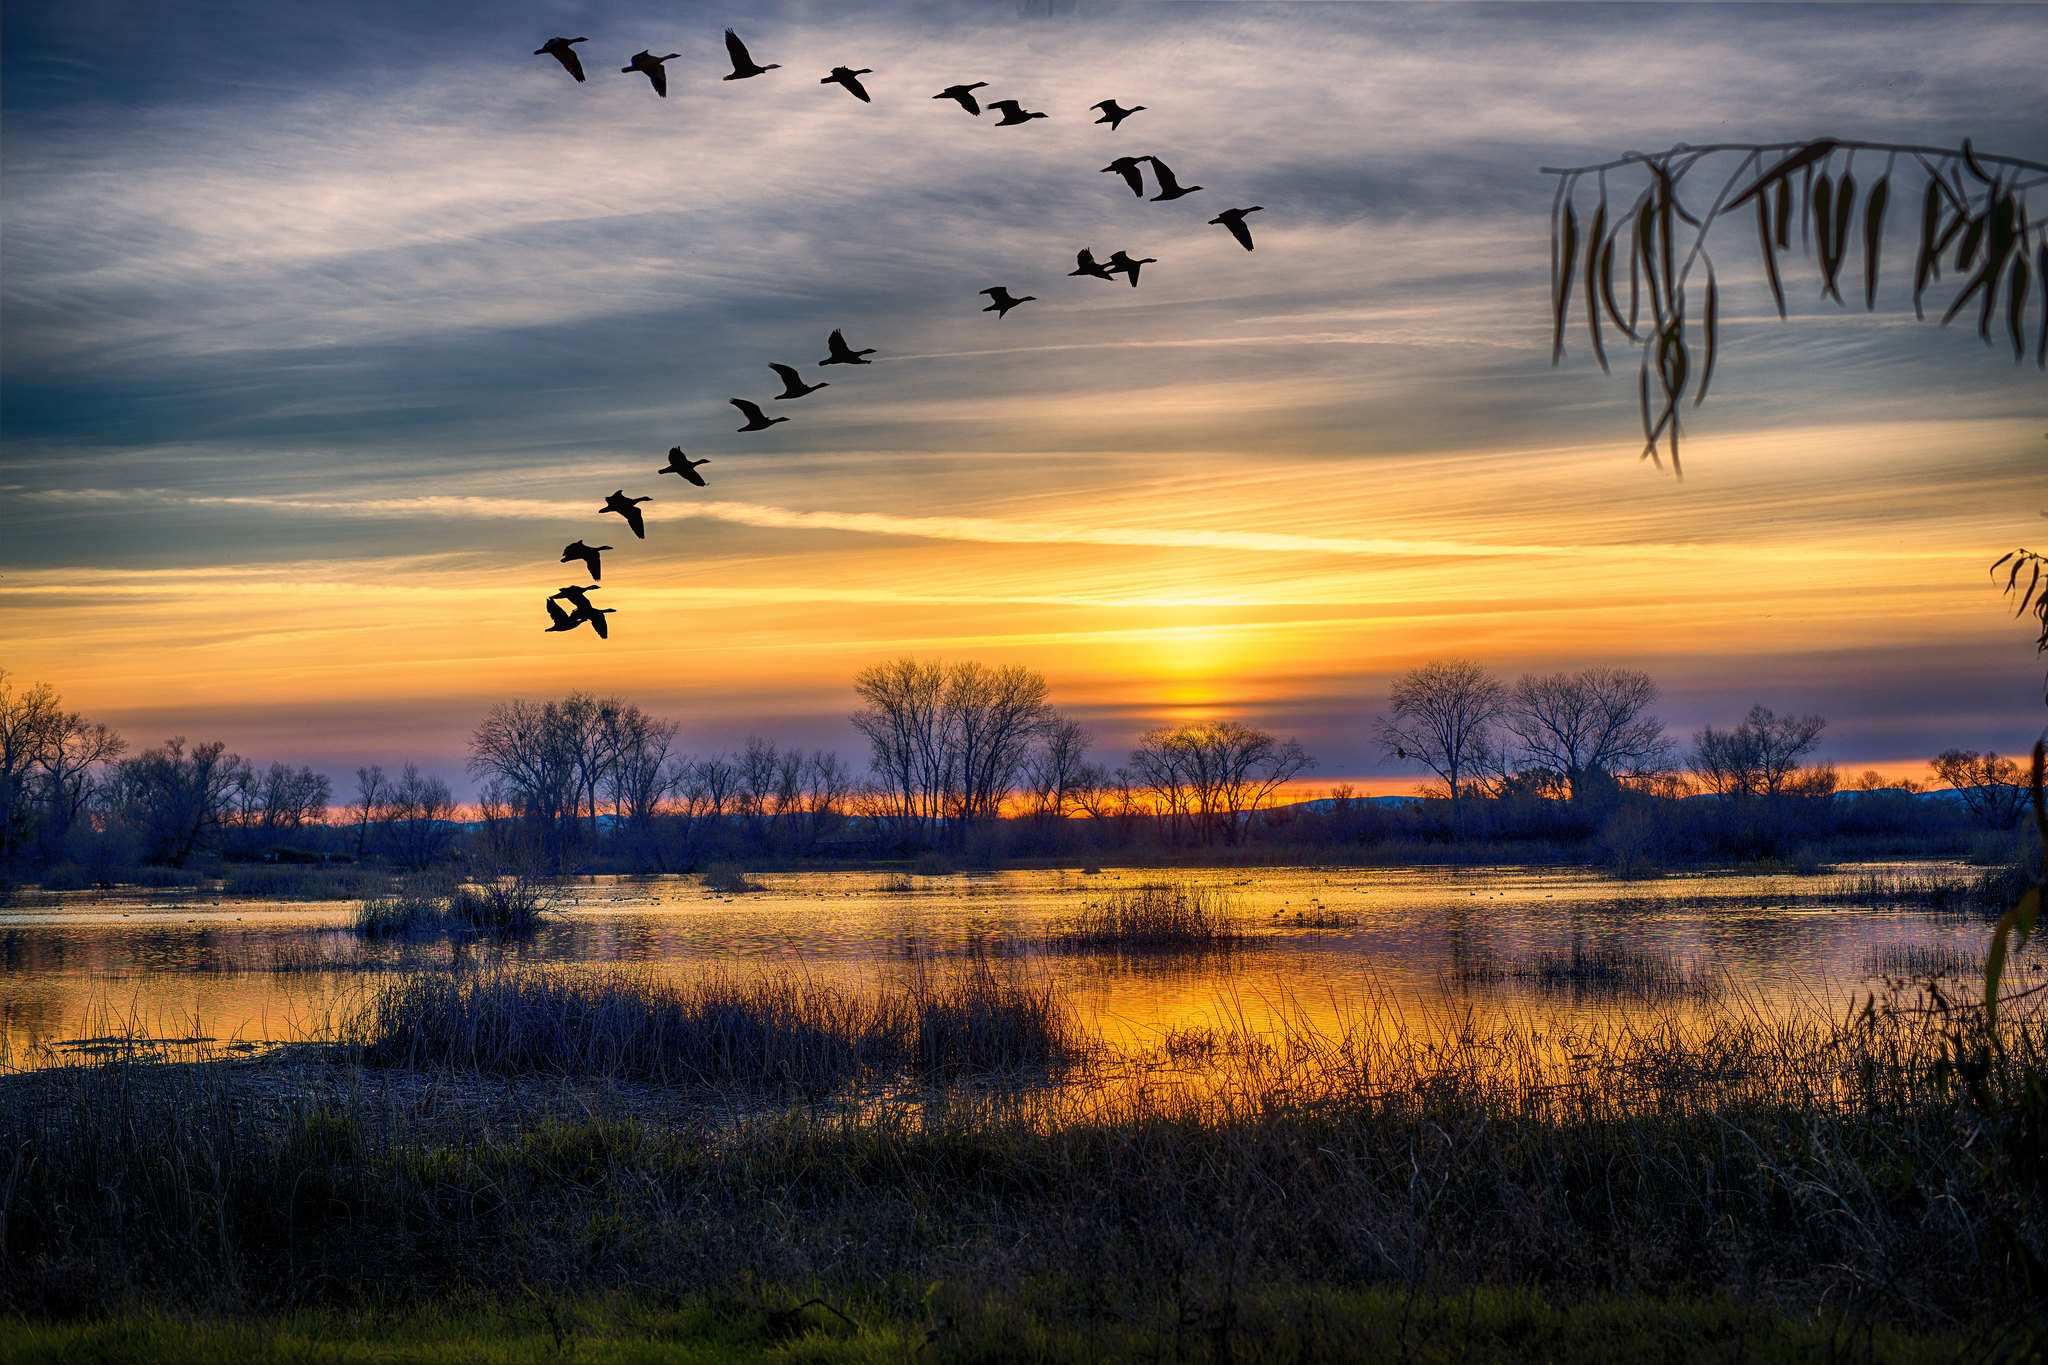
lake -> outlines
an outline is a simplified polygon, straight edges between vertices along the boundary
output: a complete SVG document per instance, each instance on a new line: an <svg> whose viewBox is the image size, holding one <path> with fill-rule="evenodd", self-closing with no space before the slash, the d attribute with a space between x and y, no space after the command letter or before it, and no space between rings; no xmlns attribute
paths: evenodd
<svg viewBox="0 0 2048 1365"><path fill-rule="evenodd" d="M1271 1028L1280 1017L1326 1028L1373 1009L1429 1032L1477 1015L1549 1016L1560 1022L1716 1008L1839 1017L1868 990L1882 992L1886 955L1910 946L1969 972L1989 932L1981 919L1896 908L1815 903L1837 877L1713 874L1625 882L1585 869L1500 867L1029 871L923 876L861 872L753 873L763 892L718 895L690 877L578 879L568 886L556 918L518 945L458 947L445 939L366 943L348 932L349 904L228 901L204 895L62 893L0 910L0 1009L7 1060L17 1067L81 1052L71 1044L141 1029L152 1036L251 1045L309 1036L369 983L398 968L446 969L454 959L620 966L658 972L791 970L862 986L988 953L1060 988L1086 1027L1112 1045L1144 1049L1184 1029ZM1245 948L1197 955L1052 952L1043 939L1053 924L1120 891L1174 880L1220 891L1255 934ZM1854 871L1959 872L1953 865L1894 864Z"/></svg>

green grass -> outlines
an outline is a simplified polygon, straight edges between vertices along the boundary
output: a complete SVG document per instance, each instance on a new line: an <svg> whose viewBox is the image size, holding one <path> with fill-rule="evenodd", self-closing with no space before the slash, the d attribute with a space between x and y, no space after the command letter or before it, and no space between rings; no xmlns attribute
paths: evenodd
<svg viewBox="0 0 2048 1365"><path fill-rule="evenodd" d="M1030 1361L1048 1364L1125 1361L1288 1362L1401 1359L1419 1363L1572 1361L1576 1365L1635 1365L1639 1362L1905 1362L1988 1359L2018 1342L2018 1333L1903 1330L1836 1316L1796 1317L1759 1301L1604 1299L1552 1303L1524 1291L1407 1294L1394 1289L1262 1288L1214 1302L1162 1293L1138 1312L1076 1316L1065 1304L1088 1298L1085 1285L1038 1283L1014 1294L994 1295L940 1283L889 1287L834 1302L816 1287L657 1295L523 1295L512 1300L389 1313L367 1310L304 1312L244 1319L193 1319L138 1311L88 1323L0 1322L0 1354L17 1361L182 1362L543 1362L773 1362Z"/></svg>

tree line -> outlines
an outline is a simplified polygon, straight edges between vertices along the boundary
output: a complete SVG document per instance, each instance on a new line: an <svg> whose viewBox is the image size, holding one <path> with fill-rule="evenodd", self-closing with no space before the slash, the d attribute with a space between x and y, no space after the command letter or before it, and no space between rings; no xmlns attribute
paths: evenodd
<svg viewBox="0 0 2048 1365"><path fill-rule="evenodd" d="M1785 855L1803 843L1875 830L1881 804L1835 805L1837 789L1886 787L1874 772L1846 785L1830 763L1812 761L1826 720L1763 708L1680 739L1653 713L1659 689L1646 672L1605 666L1506 680L1466 660L1435 660L1397 677L1373 730L1389 760L1422 767L1432 778L1409 803L1359 801L1347 786L1318 801L1286 803L1282 795L1316 764L1302 745L1234 718L1152 728L1120 757L1097 761L1089 728L1052 705L1045 676L1024 666L898 658L860 671L850 723L868 742L865 767L835 752L750 737L734 751L685 752L678 725L620 697L589 694L494 704L471 736L468 763L480 791L474 810L460 809L447 783L413 765L359 767L346 801L311 767L252 763L215 742L174 738L135 754L113 729L66 710L48 685L20 688L0 672L0 869L71 868L102 882L132 868L208 861L342 859L421 869L455 857L529 861L552 870L678 871L719 859L869 858L935 851L944 855L1089 856L1294 846L1306 857L1335 846L1408 847L1415 858L1444 843L1517 845L1526 856L1598 856L1624 845L1677 861ZM1950 825L2009 831L2022 813L2026 788L2012 760L1955 748L1933 759L1930 778L1957 793L1956 818L1912 801L1893 804L1887 838Z"/></svg>

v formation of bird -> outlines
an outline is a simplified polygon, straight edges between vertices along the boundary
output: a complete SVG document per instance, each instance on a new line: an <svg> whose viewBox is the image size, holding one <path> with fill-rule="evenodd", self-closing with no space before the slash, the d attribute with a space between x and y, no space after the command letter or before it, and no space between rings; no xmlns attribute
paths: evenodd
<svg viewBox="0 0 2048 1365"><path fill-rule="evenodd" d="M617 609L597 607L588 595L601 589L602 554L615 548L576 540L564 548L560 563L581 562L591 583L564 585L545 600L549 633L567 633L587 623L601 639L610 636L606 618ZM1155 156L1119 156L1101 171L1118 175L1138 198L1146 199L1146 165L1157 191L1150 202L1171 202L1202 190L1201 185L1182 185L1171 168ZM1135 258L1119 248L1105 261L1097 261L1090 247L1077 251L1077 268L1067 274L1114 282L1120 275L1135 289L1143 266L1157 263L1155 257ZM645 518L639 504L653 502L652 496L629 497L622 487L606 497L599 514L618 514L636 539L646 539ZM644 48L620 68L621 74L643 73L658 97L668 97L667 63L681 54L656 55ZM781 68L777 63L757 64L736 31L725 30L725 46L733 68L723 81L750 79ZM587 79L575 46L588 38L552 37L533 53L553 57L580 84ZM794 366L770 362L769 367L785 386L771 401L799 400L830 385L827 380L809 384ZM869 365L875 348L855 349L837 328L828 336L828 355L816 365ZM987 100L985 108L1000 115L993 126L1012 127L1051 117L1047 112L1027 110L1018 99ZM1224 227L1247 252L1255 249L1245 215L1263 210L1261 205L1227 209L1207 223ZM820 85L837 85L865 105L873 99L860 79L873 71L839 65L818 81ZM985 104L976 95L988 82L952 84L930 98L955 102L966 114L981 118ZM729 401L745 420L738 433L760 432L791 419L769 415L753 400L732 397ZM657 473L674 473L695 487L708 486L699 469L709 458L692 460L677 445ZM1001 317L1037 295L1014 296L1006 285L978 291L992 301L982 310ZM1147 106L1123 107L1113 98L1089 106L1112 131Z"/></svg>

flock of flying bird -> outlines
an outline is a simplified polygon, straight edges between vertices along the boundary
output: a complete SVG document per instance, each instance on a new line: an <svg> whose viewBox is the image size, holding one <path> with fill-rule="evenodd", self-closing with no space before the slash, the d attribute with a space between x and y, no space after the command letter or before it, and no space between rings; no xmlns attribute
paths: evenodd
<svg viewBox="0 0 2048 1365"><path fill-rule="evenodd" d="M609 545L592 546L579 539L565 547L559 563L582 562L592 583L565 585L545 601L551 621L545 632L569 632L588 622L598 636L608 638L607 616L616 609L595 607L587 595L601 586L602 553L614 549ZM1151 202L1170 202L1201 190L1201 185L1181 185L1170 168L1155 156L1119 156L1101 171L1120 175L1136 197L1146 198L1144 166L1149 164L1157 191ZM1114 281L1120 274L1135 289L1142 266L1157 263L1155 258L1134 258L1120 248L1102 262L1085 246L1077 254L1077 268L1068 275ZM734 69L723 80L748 79L780 68L778 63L756 64L738 34L727 28L724 41ZM639 504L652 501L652 496L628 497L622 487L607 497L600 513L617 513L638 539L645 539L645 523ZM620 71L625 74L639 72L648 78L656 95L667 97L667 74L663 63L681 55L640 51ZM587 79L575 46L588 38L552 37L533 54L553 56L579 84ZM817 365L867 365L874 348L856 349L835 329L828 339L828 356ZM1261 205L1226 210L1207 222L1226 228L1246 251L1255 249L1245 215L1263 210ZM825 382L807 383L794 366L770 363L785 388L773 401L800 399L829 385ZM1050 116L1043 111L1027 111L1017 99L988 101L986 108L1002 114L995 127L1019 126ZM836 66L818 83L838 85L865 104L873 101L859 78L872 70ZM984 106L974 93L988 82L951 85L931 98L956 102L966 113L980 118ZM729 401L746 420L739 433L764 431L789 418L767 416L756 402L735 397ZM669 449L669 463L656 473L674 473L695 486L707 486L697 469L709 459L690 460L679 446ZM1014 296L1004 285L978 291L992 300L982 311L1003 316L1035 295ZM1091 105L1112 131L1146 106L1123 107L1112 98Z"/></svg>

